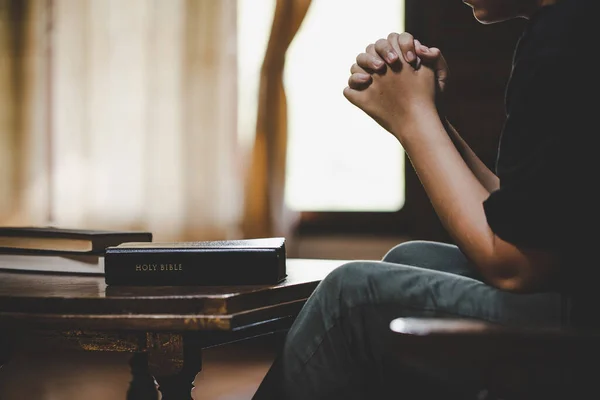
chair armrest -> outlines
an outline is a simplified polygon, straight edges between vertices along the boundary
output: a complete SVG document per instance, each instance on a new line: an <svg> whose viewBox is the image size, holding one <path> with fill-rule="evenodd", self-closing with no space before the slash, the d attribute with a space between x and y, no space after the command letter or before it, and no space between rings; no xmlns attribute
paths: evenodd
<svg viewBox="0 0 600 400"><path fill-rule="evenodd" d="M575 393L584 393L592 387L597 395L597 364L600 357L600 331L565 328L530 328L508 327L480 321L464 319L408 318L399 318L391 321L391 351L403 361L430 364L460 370L479 381L481 385L508 399L571 399Z"/></svg>
<svg viewBox="0 0 600 400"><path fill-rule="evenodd" d="M420 357L431 355L437 359L444 358L454 363L459 362L468 364L507 361L525 363L529 362L538 363L547 360L554 362L577 362L590 359L598 360L600 355L600 331L569 328L530 328L508 327L482 321L465 319L407 318L396 318L389 324L394 337L391 342L402 347L403 351L413 352Z"/></svg>

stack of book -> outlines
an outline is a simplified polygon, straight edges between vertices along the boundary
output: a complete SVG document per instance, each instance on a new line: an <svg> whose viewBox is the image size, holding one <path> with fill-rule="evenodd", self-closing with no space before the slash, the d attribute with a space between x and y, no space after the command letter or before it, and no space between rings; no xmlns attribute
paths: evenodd
<svg viewBox="0 0 600 400"><path fill-rule="evenodd" d="M42 272L105 275L105 256L106 248L128 242L152 242L152 233L140 231L117 231L72 229L53 227L0 227L0 270Z"/></svg>
<svg viewBox="0 0 600 400"><path fill-rule="evenodd" d="M270 285L279 283L286 278L286 261L285 238L279 237L235 240L183 242L153 242L152 233L140 231L114 231L71 229L52 227L0 227L0 270L104 275L106 284L135 286L144 285L164 286L191 285L209 286L220 285Z"/></svg>

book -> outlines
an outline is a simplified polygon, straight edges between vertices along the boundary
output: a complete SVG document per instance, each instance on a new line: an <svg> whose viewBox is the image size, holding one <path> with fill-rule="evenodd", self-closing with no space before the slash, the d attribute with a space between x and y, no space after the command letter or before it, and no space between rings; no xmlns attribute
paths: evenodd
<svg viewBox="0 0 600 400"><path fill-rule="evenodd" d="M135 231L117 231L82 229L73 229L53 227L0 227L0 270L10 271L85 274L104 275L104 254L107 247L130 241L149 242L153 239L151 232Z"/></svg>
<svg viewBox="0 0 600 400"><path fill-rule="evenodd" d="M55 254L30 253L26 254L0 254L0 270L9 271L34 272L79 274L104 275L104 257L97 255L87 255L71 254L57 255Z"/></svg>
<svg viewBox="0 0 600 400"><path fill-rule="evenodd" d="M105 256L105 281L107 285L208 285L212 286L227 285L250 285L273 284L280 282L286 278L286 261L285 238L259 238L255 239L169 243L125 243L107 248Z"/></svg>
<svg viewBox="0 0 600 400"><path fill-rule="evenodd" d="M11 250L18 251L31 251L39 253L54 253L103 254L106 247L115 246L124 242L152 242L152 236L151 232L135 231L117 231L61 228L57 227L0 227L0 251L6 252Z"/></svg>

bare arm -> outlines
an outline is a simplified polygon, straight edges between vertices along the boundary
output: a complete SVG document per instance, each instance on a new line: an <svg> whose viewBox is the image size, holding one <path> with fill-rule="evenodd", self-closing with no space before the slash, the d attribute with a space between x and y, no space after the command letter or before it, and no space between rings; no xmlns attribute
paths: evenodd
<svg viewBox="0 0 600 400"><path fill-rule="evenodd" d="M447 120L444 124L447 132L452 142L466 164L479 181L486 189L490 193L498 189L499 187L499 180L495 173L489 169L473 151L456 130Z"/></svg>
<svg viewBox="0 0 600 400"><path fill-rule="evenodd" d="M556 257L551 253L520 248L499 238L490 228L482 205L489 195L489 190L460 153L457 146L453 144L450 135L447 135L435 109L423 109L408 123L404 120L399 127L392 128L401 137L405 137L402 143L442 223L458 246L473 263L477 269L490 284L505 290L520 292L528 292L546 288L550 285L552 278L558 267ZM413 130L410 135L402 135L402 130Z"/></svg>
<svg viewBox="0 0 600 400"><path fill-rule="evenodd" d="M405 150L440 220L457 245L489 284L504 290L518 292L530 292L549 289L554 283L559 266L556 255L548 251L535 250L519 247L502 239L491 230L482 203L491 195L488 187L494 187L494 180L481 179L471 168L478 165L474 158L463 157L459 149L468 147L456 146L453 140L459 135L449 134L441 120L435 102L435 89L431 83L435 76L434 71L428 67L415 70L400 56L402 67L398 69L387 68L384 72L372 75L372 81L366 89L358 90L348 87L343 91L346 98L369 115L398 139Z"/></svg>

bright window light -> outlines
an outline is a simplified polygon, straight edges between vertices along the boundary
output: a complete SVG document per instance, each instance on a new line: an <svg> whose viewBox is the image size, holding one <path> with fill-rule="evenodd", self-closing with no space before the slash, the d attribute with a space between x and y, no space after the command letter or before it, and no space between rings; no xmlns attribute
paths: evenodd
<svg viewBox="0 0 600 400"><path fill-rule="evenodd" d="M285 200L289 207L298 211L396 211L404 205L404 151L398 142L369 117L345 99L342 92L347 83L350 67L359 53L369 44L393 31L403 31L403 0L371 0L367 3L357 0L334 1L330 0L313 0L307 15L287 54L284 81L288 104L288 153ZM239 124L240 140L244 146L250 146L254 135L259 74L270 31L275 0L238 0L239 110Z"/></svg>

